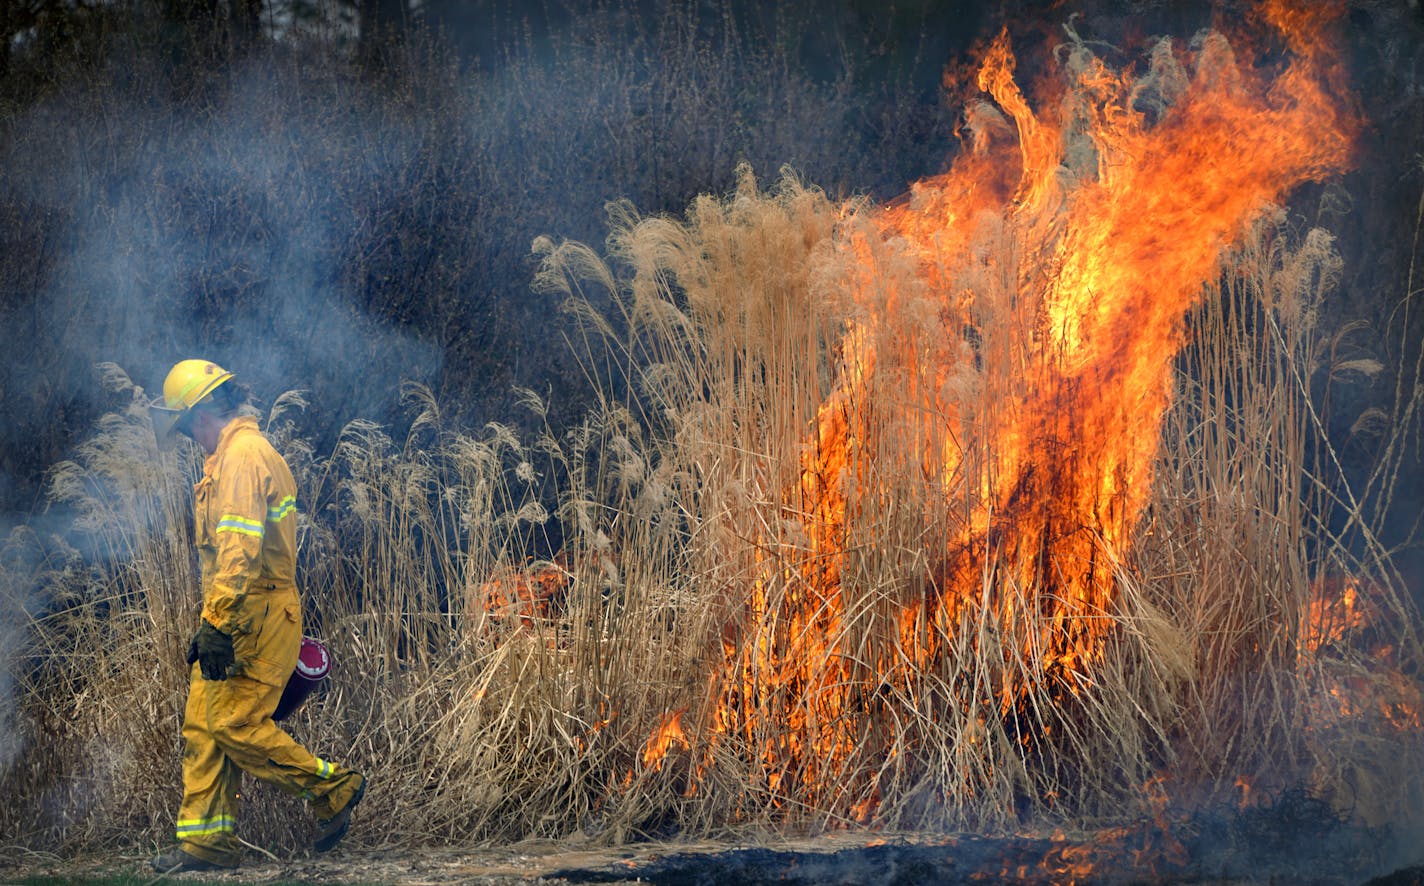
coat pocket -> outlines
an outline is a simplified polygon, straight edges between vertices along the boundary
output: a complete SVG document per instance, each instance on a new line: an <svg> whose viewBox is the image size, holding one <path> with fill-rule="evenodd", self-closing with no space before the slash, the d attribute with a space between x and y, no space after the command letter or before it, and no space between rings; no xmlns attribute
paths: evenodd
<svg viewBox="0 0 1424 886"><path fill-rule="evenodd" d="M284 687L296 666L301 644L301 617L300 604L295 592L273 592L256 599L249 595L248 604L254 608L252 625L253 629L250 633L233 637L239 674L271 686Z"/></svg>

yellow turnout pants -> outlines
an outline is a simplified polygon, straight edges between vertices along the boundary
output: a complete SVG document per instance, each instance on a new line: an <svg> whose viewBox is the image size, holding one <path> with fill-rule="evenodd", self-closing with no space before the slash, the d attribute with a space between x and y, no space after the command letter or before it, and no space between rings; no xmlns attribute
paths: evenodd
<svg viewBox="0 0 1424 886"><path fill-rule="evenodd" d="M234 833L240 777L243 771L308 800L317 818L330 818L344 807L363 780L356 772L318 758L298 743L271 719L284 688L241 675L221 681L205 681L196 662L191 669L189 695L182 732L185 742L183 761L184 794L178 815L176 833L183 849L193 856L219 865L234 865L239 861L241 846ZM286 644L287 625L279 624L276 631L258 630L256 636L267 635L261 645L270 650L269 641ZM291 674L300 640L300 623L285 672ZM240 660L245 642L235 641ZM273 607L276 618L283 618L282 607ZM271 659L286 657L280 652Z"/></svg>

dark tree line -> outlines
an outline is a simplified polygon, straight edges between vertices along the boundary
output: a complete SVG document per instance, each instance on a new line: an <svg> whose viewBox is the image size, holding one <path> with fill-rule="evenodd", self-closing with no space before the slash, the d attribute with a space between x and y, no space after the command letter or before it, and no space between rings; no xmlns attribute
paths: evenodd
<svg viewBox="0 0 1424 886"><path fill-rule="evenodd" d="M7 70L0 87L0 321L16 331L15 359L0 367L0 511L15 521L42 508L42 478L109 406L92 366L116 361L152 392L172 360L199 353L232 363L265 401L292 387L312 391L304 432L327 446L344 421L367 416L401 428L400 384L408 379L432 386L456 422L521 421L511 388L519 383L549 397L556 422L576 421L590 386L565 341L569 328L550 297L531 292L533 239L543 235L597 243L606 235L605 203L626 197L643 213L682 212L696 194L728 189L738 163L748 162L768 184L785 164L832 193L893 197L910 181L942 169L953 151L955 116L940 92L944 58L962 55L984 24L974 8L911 3L892 11L871 2L762 4L725 0L571 2L314 0L36 0L3 6Z"/></svg>

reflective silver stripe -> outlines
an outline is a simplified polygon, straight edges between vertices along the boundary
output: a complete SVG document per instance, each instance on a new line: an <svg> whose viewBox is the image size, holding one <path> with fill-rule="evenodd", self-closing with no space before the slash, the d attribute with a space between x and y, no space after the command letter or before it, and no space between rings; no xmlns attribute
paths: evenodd
<svg viewBox="0 0 1424 886"><path fill-rule="evenodd" d="M317 757L318 775L324 779L330 778L334 770L334 768L332 764Z"/></svg>
<svg viewBox="0 0 1424 886"><path fill-rule="evenodd" d="M276 505L268 509L267 518L270 522L277 522L287 516L296 512L296 506L295 497L289 495Z"/></svg>
<svg viewBox="0 0 1424 886"><path fill-rule="evenodd" d="M230 532L258 537L263 535L263 524L258 521L253 521L239 515L229 514L224 514L216 525L215 533Z"/></svg>

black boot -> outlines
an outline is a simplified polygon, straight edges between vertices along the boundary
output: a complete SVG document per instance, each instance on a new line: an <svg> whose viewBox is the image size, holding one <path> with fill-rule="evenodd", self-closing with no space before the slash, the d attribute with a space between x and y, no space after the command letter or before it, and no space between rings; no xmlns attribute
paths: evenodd
<svg viewBox="0 0 1424 886"><path fill-rule="evenodd" d="M366 785L364 776L356 791L341 810L334 817L319 821L320 828L312 845L317 852L325 852L334 848L347 832L352 812L362 799Z"/></svg>
<svg viewBox="0 0 1424 886"><path fill-rule="evenodd" d="M190 854L181 848L176 848L168 852L158 855L150 861L152 869L161 874L169 874L181 872L227 870L237 867L237 865L223 865L207 861Z"/></svg>

